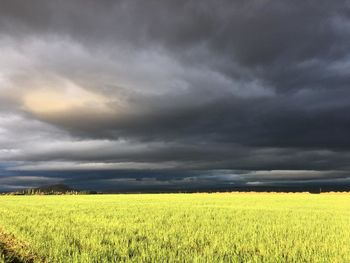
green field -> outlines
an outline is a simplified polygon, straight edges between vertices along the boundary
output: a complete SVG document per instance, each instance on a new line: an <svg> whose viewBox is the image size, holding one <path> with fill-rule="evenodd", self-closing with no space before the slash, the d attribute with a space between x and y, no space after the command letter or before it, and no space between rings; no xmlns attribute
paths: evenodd
<svg viewBox="0 0 350 263"><path fill-rule="evenodd" d="M14 239L10 247L22 259L32 259L36 262L44 261L53 262L211 262L350 262L350 195L344 194L243 194L156 194L122 195L48 196L0 196L0 230Z"/></svg>

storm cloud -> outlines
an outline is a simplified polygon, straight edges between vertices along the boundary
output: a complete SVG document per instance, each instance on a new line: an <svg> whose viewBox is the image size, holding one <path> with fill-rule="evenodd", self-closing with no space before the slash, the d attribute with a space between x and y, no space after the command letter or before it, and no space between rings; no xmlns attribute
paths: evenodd
<svg viewBox="0 0 350 263"><path fill-rule="evenodd" d="M232 1L224 0L184 1L90 0L58 1L36 0L32 1L6 0L1 2L0 17L0 178L1 190L58 182L69 183L81 188L96 189L174 189L188 186L192 189L228 186L232 185L337 183L348 185L350 174L350 2L345 0L327 1Z"/></svg>

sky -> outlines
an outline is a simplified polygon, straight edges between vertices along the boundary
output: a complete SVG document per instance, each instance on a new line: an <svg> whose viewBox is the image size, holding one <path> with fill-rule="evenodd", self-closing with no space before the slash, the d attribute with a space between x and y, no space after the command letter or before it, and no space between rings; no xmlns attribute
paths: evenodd
<svg viewBox="0 0 350 263"><path fill-rule="evenodd" d="M310 0L302 1L268 0L162 0L76 0L68 1L46 0L1 0L0 17L0 191L62 183L81 189L103 190L107 191L165 189L215 189L219 187L268 185L304 185L329 184L350 185L350 0Z"/></svg>

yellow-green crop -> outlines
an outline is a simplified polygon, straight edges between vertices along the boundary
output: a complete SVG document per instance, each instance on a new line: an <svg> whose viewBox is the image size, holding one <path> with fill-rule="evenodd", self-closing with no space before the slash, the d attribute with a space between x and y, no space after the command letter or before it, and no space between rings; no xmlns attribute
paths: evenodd
<svg viewBox="0 0 350 263"><path fill-rule="evenodd" d="M0 229L12 235L27 246L18 246L17 251L19 255L36 255L36 261L43 260L51 262L210 262L350 262L350 195L344 194L234 194L161 194L115 195L59 196L0 196Z"/></svg>

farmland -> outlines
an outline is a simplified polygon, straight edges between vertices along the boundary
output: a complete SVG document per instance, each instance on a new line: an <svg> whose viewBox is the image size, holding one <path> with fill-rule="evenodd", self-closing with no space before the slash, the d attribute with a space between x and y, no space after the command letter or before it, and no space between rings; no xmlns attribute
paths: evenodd
<svg viewBox="0 0 350 263"><path fill-rule="evenodd" d="M350 195L344 194L297 194L220 193L216 194L159 194L48 196L0 196L0 243L24 261L47 262L224 262L350 262ZM1 240L4 235L11 238L16 241ZM0 262L5 260L0 255Z"/></svg>

